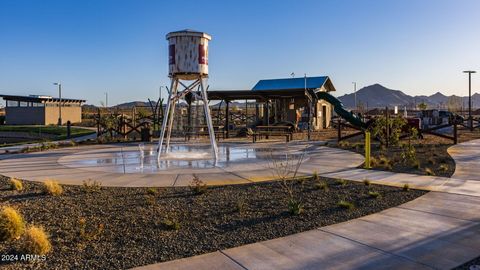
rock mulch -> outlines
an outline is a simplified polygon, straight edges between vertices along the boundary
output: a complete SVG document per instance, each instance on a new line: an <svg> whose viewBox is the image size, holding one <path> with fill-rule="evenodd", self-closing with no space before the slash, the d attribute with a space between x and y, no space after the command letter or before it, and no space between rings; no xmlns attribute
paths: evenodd
<svg viewBox="0 0 480 270"><path fill-rule="evenodd" d="M285 187L278 182L269 182L230 186L210 187L200 195L189 187L175 188L117 188L103 187L99 189L80 186L64 186L64 193L59 196L50 196L42 193L40 183L23 181L26 190L19 192L8 190L8 178L0 176L0 204L17 207L28 223L43 226L50 236L53 248L44 261L26 262L0 262L1 269L122 269L182 258L284 236L353 219L405 203L427 192L375 185L367 186L363 183L347 182L343 185L331 179L295 181L291 186L295 199L303 205L304 211L299 215L290 214ZM9 242L0 242L0 254L18 254L19 240ZM354 209L342 208L336 204L342 200L353 203ZM319 180L328 183L328 191L319 188ZM376 191L381 195L375 198L368 191Z"/></svg>

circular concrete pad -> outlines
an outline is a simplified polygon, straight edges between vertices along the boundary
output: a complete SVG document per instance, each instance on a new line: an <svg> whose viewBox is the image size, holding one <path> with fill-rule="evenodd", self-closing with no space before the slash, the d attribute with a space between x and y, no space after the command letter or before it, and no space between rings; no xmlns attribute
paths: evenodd
<svg viewBox="0 0 480 270"><path fill-rule="evenodd" d="M157 164L155 144L121 144L82 146L35 153L6 155L2 156L0 162L0 174L27 180L42 181L49 179L54 179L64 184L79 184L88 179L99 181L105 186L187 186L195 173L203 181L210 185L238 184L270 180L277 178L274 160L284 159L288 152L292 169L298 158L304 154L303 161L298 172L298 176L311 174L315 171L319 173L333 172L355 167L362 163L364 159L361 155L344 150L326 147L317 142L291 142L287 143L225 143L219 144L219 160L215 164L212 159L209 146L205 144L173 144L170 155L163 155L161 159Z"/></svg>

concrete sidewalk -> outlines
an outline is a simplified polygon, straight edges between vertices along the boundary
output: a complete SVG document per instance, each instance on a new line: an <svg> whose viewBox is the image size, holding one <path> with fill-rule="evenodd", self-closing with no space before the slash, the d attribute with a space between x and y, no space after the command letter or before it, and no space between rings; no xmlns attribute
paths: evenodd
<svg viewBox="0 0 480 270"><path fill-rule="evenodd" d="M475 173L468 174L480 165L480 139L453 147L450 151L457 164L457 170L452 178L435 177L357 169L351 169L343 171L323 174L323 176L359 181L367 179L374 183L397 186L402 186L406 183L413 187L434 191L408 203L371 215L345 222L289 236L193 257L135 268L144 270L163 269L329 269L450 269L460 265L480 255L480 177Z"/></svg>

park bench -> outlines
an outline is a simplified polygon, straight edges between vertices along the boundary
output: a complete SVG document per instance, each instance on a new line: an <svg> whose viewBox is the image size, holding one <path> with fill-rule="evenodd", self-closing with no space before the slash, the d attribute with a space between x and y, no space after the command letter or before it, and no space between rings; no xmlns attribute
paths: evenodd
<svg viewBox="0 0 480 270"><path fill-rule="evenodd" d="M264 136L267 140L270 136L276 136L285 137L286 142L288 142L293 139L293 131L292 126L257 126L252 136L254 144L257 140L261 140Z"/></svg>
<svg viewBox="0 0 480 270"><path fill-rule="evenodd" d="M204 125L206 126L195 126L190 128L190 129L185 132L185 140L190 140L191 136L196 138L200 136L209 136L208 126ZM216 140L221 138L224 139L226 138L226 131L224 130L223 126L214 126L214 132Z"/></svg>

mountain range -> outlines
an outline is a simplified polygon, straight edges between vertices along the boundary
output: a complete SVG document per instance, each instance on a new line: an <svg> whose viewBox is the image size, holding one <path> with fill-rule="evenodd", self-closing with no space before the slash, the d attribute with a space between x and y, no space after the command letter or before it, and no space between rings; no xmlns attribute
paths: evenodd
<svg viewBox="0 0 480 270"><path fill-rule="evenodd" d="M425 95L410 96L399 90L395 90L387 88L379 84L374 84L360 89L356 92L357 106L367 108L365 109L391 107L398 106L402 108L406 106L409 109L417 108L419 104L424 103L431 109L448 109L454 106L456 110L468 107L468 96L447 96L439 92L429 96ZM337 98L343 103L346 108L351 109L355 108L355 93L350 93ZM150 107L149 101L134 101L120 104L113 106L124 109L131 108L134 106L141 107ZM473 108L480 108L480 94L476 93L472 95L472 104ZM246 103L232 102L230 106L233 107L242 107ZM96 106L90 105L85 105L85 107L90 107L94 108ZM180 106L186 106L186 103L182 102ZM221 103L221 107L225 106L225 103Z"/></svg>
<svg viewBox="0 0 480 270"><path fill-rule="evenodd" d="M421 103L425 103L429 109L448 109L449 107L466 108L468 107L468 96L461 97L453 95L451 96L447 96L439 92L429 96L424 95L410 96L399 90L395 90L389 89L379 84L374 84L361 89L356 92L357 105L367 108L380 108L397 106L401 107L406 107L410 109L416 108ZM355 108L355 93L350 93L337 98L348 108ZM472 95L472 108L480 108L480 94L476 93Z"/></svg>

